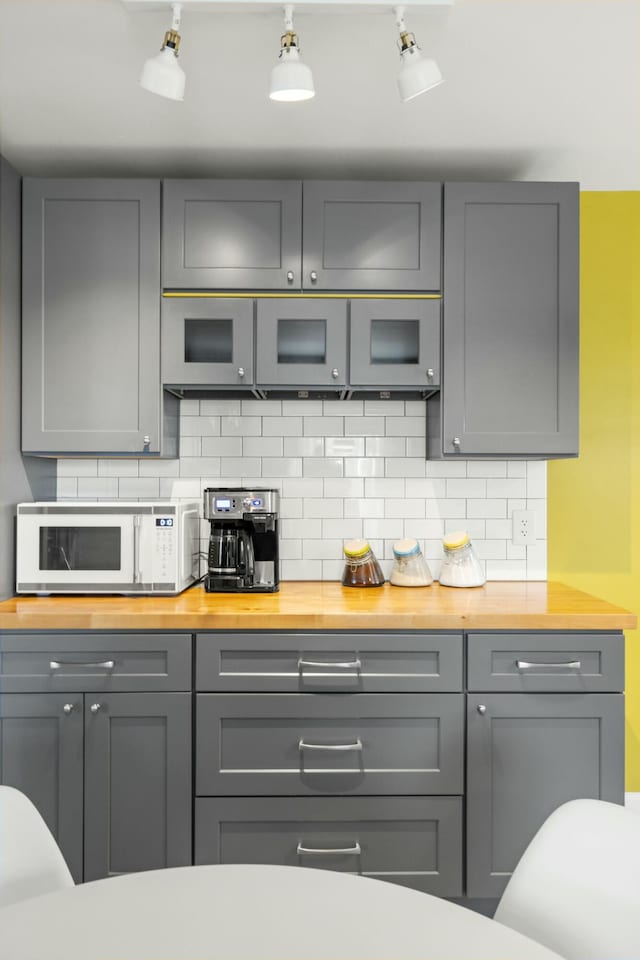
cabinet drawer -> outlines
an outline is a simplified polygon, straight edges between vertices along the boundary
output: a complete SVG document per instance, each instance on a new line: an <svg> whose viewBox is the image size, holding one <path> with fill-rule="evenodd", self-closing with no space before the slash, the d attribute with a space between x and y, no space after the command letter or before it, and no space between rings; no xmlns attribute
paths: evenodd
<svg viewBox="0 0 640 960"><path fill-rule="evenodd" d="M463 780L463 694L327 694L320 697L313 694L198 694L196 700L196 794L201 795L267 795L370 794L388 795L461 793Z"/></svg>
<svg viewBox="0 0 640 960"><path fill-rule="evenodd" d="M322 798L200 798L196 800L195 864L241 863L270 864L323 868L391 881L440 896L453 897L462 895L462 797L384 797L362 798L344 797Z"/></svg>
<svg viewBox="0 0 640 960"><path fill-rule="evenodd" d="M468 638L468 690L473 691L548 691L553 692L620 691L624 689L624 637L622 633L516 633L470 634Z"/></svg>
<svg viewBox="0 0 640 960"><path fill-rule="evenodd" d="M146 691L191 691L191 634L87 634L7 634L0 636L0 692Z"/></svg>
<svg viewBox="0 0 640 960"><path fill-rule="evenodd" d="M349 693L394 691L413 692L453 692L462 690L462 634L433 634L225 634L203 633L196 636L196 681L198 690L215 691L300 692L341 691Z"/></svg>

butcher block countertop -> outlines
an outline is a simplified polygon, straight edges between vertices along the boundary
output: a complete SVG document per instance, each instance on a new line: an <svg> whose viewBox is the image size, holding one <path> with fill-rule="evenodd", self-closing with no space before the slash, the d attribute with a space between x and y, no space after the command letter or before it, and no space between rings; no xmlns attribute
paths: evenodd
<svg viewBox="0 0 640 960"><path fill-rule="evenodd" d="M345 588L334 582L284 582L276 594L208 594L198 585L174 597L68 596L45 597L19 596L0 603L0 630L164 630L168 631L289 629L294 630L413 630L417 629L582 630L619 630L636 628L637 620L635 614L558 582L490 582L483 587L462 589L442 587L437 584L424 588L399 588L386 584L380 588Z"/></svg>

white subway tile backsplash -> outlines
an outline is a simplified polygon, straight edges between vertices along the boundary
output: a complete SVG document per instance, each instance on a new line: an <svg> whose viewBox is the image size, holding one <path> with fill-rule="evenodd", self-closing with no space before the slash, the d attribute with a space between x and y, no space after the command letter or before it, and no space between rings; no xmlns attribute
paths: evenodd
<svg viewBox="0 0 640 960"><path fill-rule="evenodd" d="M119 488L117 495L122 499L132 498L133 499L144 498L149 499L151 498L158 499L160 495L159 490L160 479L156 478L121 478L118 480ZM103 494L103 496L113 496L113 494Z"/></svg>
<svg viewBox="0 0 640 960"><path fill-rule="evenodd" d="M58 461L58 497L90 500L180 498L201 501L204 486L274 487L281 491L281 579L339 579L343 569L342 545L345 539L367 537L387 576L391 570L393 543L404 536L418 538L435 576L439 573L443 535L456 529L467 529L490 579L544 579L546 575L546 465L545 461L466 460L425 461L425 405L423 401L378 400L247 400L234 399L186 400L181 403L181 447L179 460L70 458ZM525 508L535 511L536 542L528 547L512 545L512 510ZM206 549L209 525L202 521L202 548Z"/></svg>

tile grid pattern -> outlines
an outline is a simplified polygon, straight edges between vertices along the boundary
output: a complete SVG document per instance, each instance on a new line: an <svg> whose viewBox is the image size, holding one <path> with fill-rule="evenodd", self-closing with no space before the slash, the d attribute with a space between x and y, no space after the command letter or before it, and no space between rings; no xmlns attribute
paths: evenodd
<svg viewBox="0 0 640 960"><path fill-rule="evenodd" d="M546 463L542 461L425 461L425 405L424 401L210 400L182 400L180 460L66 459L58 460L58 497L62 499L201 499L204 486L272 486L281 490L281 575L283 580L338 579L342 570L343 539L367 537L388 576L392 564L392 545L397 538L412 537L418 539L436 577L440 564L443 533L462 528L468 529L489 580L538 580L546 578ZM528 547L512 545L512 511L518 509L535 510L537 541ZM202 522L202 545L205 550L209 524Z"/></svg>

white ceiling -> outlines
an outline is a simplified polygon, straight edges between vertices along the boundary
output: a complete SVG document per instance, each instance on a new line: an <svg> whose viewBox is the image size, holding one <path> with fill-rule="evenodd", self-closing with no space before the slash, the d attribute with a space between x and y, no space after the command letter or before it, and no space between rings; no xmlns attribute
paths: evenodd
<svg viewBox="0 0 640 960"><path fill-rule="evenodd" d="M169 19L164 13L130 12L117 0L0 0L0 149L21 173L35 175L221 176L496 179L559 179L580 181L584 190L640 190L640 0L456 0L455 5L406 14L426 54L436 57L447 83L405 105L400 102L394 85L398 62L393 15L300 14L296 19L304 59L313 69L317 93L315 100L294 104L273 103L267 98L268 74L277 54L282 24L277 13L238 15L183 12L181 62L188 76L184 104L162 100L138 88L137 79L144 59L157 51Z"/></svg>

